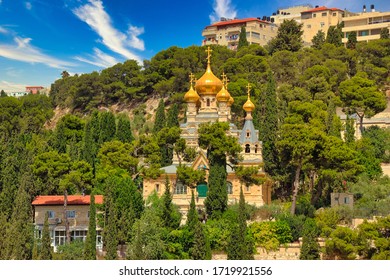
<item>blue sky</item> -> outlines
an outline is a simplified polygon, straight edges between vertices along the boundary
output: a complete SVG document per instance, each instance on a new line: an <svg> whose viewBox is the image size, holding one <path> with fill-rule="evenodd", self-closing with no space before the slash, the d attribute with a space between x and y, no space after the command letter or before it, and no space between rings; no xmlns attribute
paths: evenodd
<svg viewBox="0 0 390 280"><path fill-rule="evenodd" d="M47 87L60 77L61 72L66 69L70 74L98 71L128 59L134 59L141 62L152 57L157 53L172 46L186 47L201 44L202 38L201 33L203 28L219 17L237 18L269 16L279 8L305 3L342 9L346 8L354 12L360 12L364 3L369 7L372 3L378 11L390 11L390 0L379 0L368 2L364 0L324 0L320 1L304 0L273 0L269 1L251 0L201 0L197 1L119 0L0 0L0 88L9 91L24 90L26 85L40 85Z"/></svg>

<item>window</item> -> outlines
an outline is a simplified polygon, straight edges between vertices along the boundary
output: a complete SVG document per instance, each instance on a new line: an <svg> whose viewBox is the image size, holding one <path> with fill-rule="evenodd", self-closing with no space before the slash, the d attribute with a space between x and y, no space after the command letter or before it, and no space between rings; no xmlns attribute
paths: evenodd
<svg viewBox="0 0 390 280"><path fill-rule="evenodd" d="M233 194L233 186L231 182L227 181L226 183L227 189L227 193L229 194Z"/></svg>
<svg viewBox="0 0 390 280"><path fill-rule="evenodd" d="M249 138L250 136L250 132L248 130L246 133L246 137Z"/></svg>
<svg viewBox="0 0 390 280"><path fill-rule="evenodd" d="M364 31L359 31L358 34L358 36L368 36L369 35L369 31L367 30L362 30Z"/></svg>
<svg viewBox="0 0 390 280"><path fill-rule="evenodd" d="M336 16L337 15L334 11L334 13L332 13L332 16Z"/></svg>
<svg viewBox="0 0 390 280"><path fill-rule="evenodd" d="M245 153L250 153L250 146L251 145L247 144L245 146Z"/></svg>
<svg viewBox="0 0 390 280"><path fill-rule="evenodd" d="M246 184L245 189L248 193L250 191L250 187L251 186L247 185Z"/></svg>
<svg viewBox="0 0 390 280"><path fill-rule="evenodd" d="M344 199L344 203L347 204L349 204L349 197L345 197Z"/></svg>
<svg viewBox="0 0 390 280"><path fill-rule="evenodd" d="M156 184L155 187L156 192L159 193L160 189L160 185L158 184Z"/></svg>
<svg viewBox="0 0 390 280"><path fill-rule="evenodd" d="M66 234L65 231L55 231L54 240L54 246L64 245L65 243L66 238Z"/></svg>
<svg viewBox="0 0 390 280"><path fill-rule="evenodd" d="M317 17L316 16L316 14L313 14L313 18Z"/></svg>
<svg viewBox="0 0 390 280"><path fill-rule="evenodd" d="M322 29L325 25L325 23L324 22L320 22L320 26Z"/></svg>
<svg viewBox="0 0 390 280"><path fill-rule="evenodd" d="M322 17L327 16L327 12L323 12L325 13L322 13Z"/></svg>
<svg viewBox="0 0 390 280"><path fill-rule="evenodd" d="M210 100L208 98L206 101L207 107L210 107Z"/></svg>
<svg viewBox="0 0 390 280"><path fill-rule="evenodd" d="M76 214L76 211L74 210L67 210L66 213L67 218L75 218Z"/></svg>
<svg viewBox="0 0 390 280"><path fill-rule="evenodd" d="M87 235L87 231L85 230L75 230L77 231L72 231L71 234L71 241L77 241L75 240L81 241L85 241Z"/></svg>
<svg viewBox="0 0 390 280"><path fill-rule="evenodd" d="M49 210L48 212L47 210L48 219L54 219L55 217L55 212L51 210Z"/></svg>
<svg viewBox="0 0 390 280"><path fill-rule="evenodd" d="M187 187L181 182L177 182L177 183L174 190L174 194L186 194L187 192Z"/></svg>
<svg viewBox="0 0 390 280"><path fill-rule="evenodd" d="M307 28L310 29L311 27L310 23L309 25L308 23Z"/></svg>
<svg viewBox="0 0 390 280"><path fill-rule="evenodd" d="M260 34L255 32L252 32L252 37L258 39L260 39Z"/></svg>
<svg viewBox="0 0 390 280"><path fill-rule="evenodd" d="M258 145L255 145L255 153L259 152L258 151Z"/></svg>

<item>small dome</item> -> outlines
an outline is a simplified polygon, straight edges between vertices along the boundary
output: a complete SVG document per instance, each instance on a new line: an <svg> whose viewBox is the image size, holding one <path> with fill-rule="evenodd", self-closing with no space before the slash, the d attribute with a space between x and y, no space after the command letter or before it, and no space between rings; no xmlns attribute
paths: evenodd
<svg viewBox="0 0 390 280"><path fill-rule="evenodd" d="M197 80L195 86L196 90L200 95L205 94L216 94L222 89L223 85L222 81L214 75L211 69L209 62L206 71L201 78Z"/></svg>
<svg viewBox="0 0 390 280"><path fill-rule="evenodd" d="M229 93L226 89L224 85L221 90L220 90L216 96L217 100L220 102L229 102L229 101L231 97Z"/></svg>
<svg viewBox="0 0 390 280"><path fill-rule="evenodd" d="M200 98L196 91L193 88L191 84L190 90L184 95L184 100L187 102L192 103L196 103Z"/></svg>
<svg viewBox="0 0 390 280"><path fill-rule="evenodd" d="M255 109L255 105L253 103L250 99L249 95L248 94L248 98L247 100L243 106L243 109L247 112L251 112Z"/></svg>

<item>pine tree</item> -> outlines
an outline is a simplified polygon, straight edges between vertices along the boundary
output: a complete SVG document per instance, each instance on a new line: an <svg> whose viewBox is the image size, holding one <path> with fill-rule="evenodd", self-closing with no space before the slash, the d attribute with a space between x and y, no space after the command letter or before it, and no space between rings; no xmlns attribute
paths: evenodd
<svg viewBox="0 0 390 280"><path fill-rule="evenodd" d="M380 34L380 39L388 39L390 38L389 29L387 26L386 28L382 28Z"/></svg>
<svg viewBox="0 0 390 280"><path fill-rule="evenodd" d="M275 144L277 139L278 127L278 116L277 105L276 88L275 81L271 72L269 72L269 76L264 102L264 108L263 115L261 119L263 123L260 123L260 139L263 143L263 158L266 172L271 175L275 175L275 170L278 164L278 159L276 146Z"/></svg>
<svg viewBox="0 0 390 280"><path fill-rule="evenodd" d="M94 194L91 194L90 198L89 219L89 223L87 235L86 240L84 246L84 259L89 260L96 260L96 213L95 198Z"/></svg>
<svg viewBox="0 0 390 280"><path fill-rule="evenodd" d="M52 251L50 234L49 227L48 217L48 213L46 213L43 227L42 232L42 237L39 255L40 256L39 259L44 260L51 260L52 258Z"/></svg>
<svg viewBox="0 0 390 280"><path fill-rule="evenodd" d="M246 30L245 26L242 26L241 29L239 37L238 45L237 48L238 50L243 47L248 46L249 46L249 45L246 35Z"/></svg>
<svg viewBox="0 0 390 280"><path fill-rule="evenodd" d="M165 100L161 99L157 108L155 119L155 121L153 129L153 133L156 135L160 130L166 126L165 108L164 101Z"/></svg>
<svg viewBox="0 0 390 280"><path fill-rule="evenodd" d="M245 200L241 186L240 192L239 209L238 208L237 222L232 228L227 250L227 256L229 260L253 260L253 250L254 246L253 242L247 235L246 211L245 210Z"/></svg>
<svg viewBox="0 0 390 280"><path fill-rule="evenodd" d="M120 115L118 118L118 120L116 132L116 139L124 143L131 143L134 139L131 129L131 123L129 118L125 115Z"/></svg>

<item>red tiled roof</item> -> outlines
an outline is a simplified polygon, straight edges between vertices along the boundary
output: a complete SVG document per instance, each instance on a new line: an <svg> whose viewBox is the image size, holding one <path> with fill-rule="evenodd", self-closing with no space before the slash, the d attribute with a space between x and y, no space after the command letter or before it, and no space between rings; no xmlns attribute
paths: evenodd
<svg viewBox="0 0 390 280"><path fill-rule="evenodd" d="M210 26L221 26L237 24L249 22L254 21L256 21L265 23L269 23L269 22L264 21L257 18L246 18L244 19L237 19L222 21L211 24Z"/></svg>
<svg viewBox="0 0 390 280"><path fill-rule="evenodd" d="M50 196L37 196L32 203L32 205L63 205L64 203L64 196L62 195L54 195ZM86 196L78 195L68 195L68 205L89 205L90 203L90 195L84 195ZM103 202L103 195L95 195L95 203L98 204L102 204Z"/></svg>
<svg viewBox="0 0 390 280"><path fill-rule="evenodd" d="M342 11L341 9L335 8L328 8L325 6L320 6L322 7L318 7L310 10L303 11L300 13L308 13L317 12L330 10L333 11Z"/></svg>

